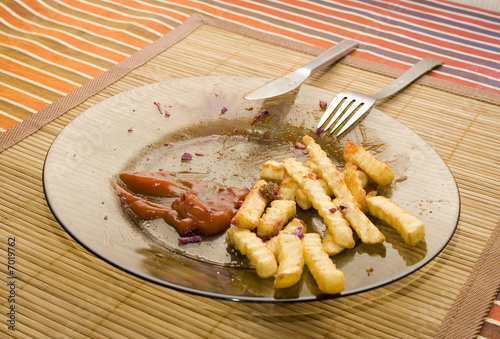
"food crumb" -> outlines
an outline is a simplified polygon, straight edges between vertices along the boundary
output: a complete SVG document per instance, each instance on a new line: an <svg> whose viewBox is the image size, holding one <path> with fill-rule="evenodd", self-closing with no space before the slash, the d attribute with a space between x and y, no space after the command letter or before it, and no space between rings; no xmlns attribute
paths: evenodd
<svg viewBox="0 0 500 339"><path fill-rule="evenodd" d="M181 157L181 160L186 161L186 160L190 160L192 159L192 155L189 153L185 152Z"/></svg>
<svg viewBox="0 0 500 339"><path fill-rule="evenodd" d="M327 103L324 101L320 100L319 103L320 108L323 110L325 110L327 107Z"/></svg>
<svg viewBox="0 0 500 339"><path fill-rule="evenodd" d="M227 107L223 107L221 110L220 114L224 114L228 111Z"/></svg>
<svg viewBox="0 0 500 339"><path fill-rule="evenodd" d="M108 220L108 216L106 214L104 217L104 220Z"/></svg>
<svg viewBox="0 0 500 339"><path fill-rule="evenodd" d="M128 129L128 132L133 132L133 127L132 127Z"/></svg>
<svg viewBox="0 0 500 339"><path fill-rule="evenodd" d="M374 270L372 267L368 266L366 267L366 271L368 275L369 277L370 275Z"/></svg>

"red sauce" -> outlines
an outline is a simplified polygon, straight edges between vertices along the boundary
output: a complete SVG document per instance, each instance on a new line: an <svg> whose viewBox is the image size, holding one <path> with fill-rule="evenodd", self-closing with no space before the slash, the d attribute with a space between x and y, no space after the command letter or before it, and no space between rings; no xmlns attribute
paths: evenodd
<svg viewBox="0 0 500 339"><path fill-rule="evenodd" d="M221 232L229 226L232 218L249 190L222 186L209 182L185 178L179 178L175 173L167 172L159 172L145 173L129 171L120 174L113 182L114 187L124 206L129 209L139 218L148 219L163 218L166 222L174 227L181 236L192 234L213 235ZM173 202L157 201L158 197L176 198Z"/></svg>

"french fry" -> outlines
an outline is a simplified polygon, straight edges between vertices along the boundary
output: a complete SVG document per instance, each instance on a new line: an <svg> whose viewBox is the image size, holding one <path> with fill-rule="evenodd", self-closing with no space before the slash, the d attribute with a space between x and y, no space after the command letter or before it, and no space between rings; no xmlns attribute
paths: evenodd
<svg viewBox="0 0 500 339"><path fill-rule="evenodd" d="M274 275L277 270L277 262L273 253L254 232L252 232L248 229L231 227L227 231L227 241L234 247L249 259L251 264L256 270L257 275L262 278L268 278Z"/></svg>
<svg viewBox="0 0 500 339"><path fill-rule="evenodd" d="M281 182L285 173L285 170L283 164L277 161L273 160L267 160L262 166L260 177L265 180L270 181Z"/></svg>
<svg viewBox="0 0 500 339"><path fill-rule="evenodd" d="M300 279L302 274L304 263L302 242L298 236L293 235L282 232L277 236L278 242L278 268L274 283L274 287L278 289L290 287L296 284Z"/></svg>
<svg viewBox="0 0 500 339"><path fill-rule="evenodd" d="M334 197L352 196L352 195L348 188L343 179L342 173L335 166L327 155L315 141L309 136L306 135L303 137L303 141L307 148L309 154L313 160L316 164L321 174L321 176L326 182L333 193Z"/></svg>
<svg viewBox="0 0 500 339"><path fill-rule="evenodd" d="M312 205L304 191L300 188L296 182L285 173L279 187L278 195L278 199L295 201L299 207L305 210L309 209Z"/></svg>
<svg viewBox="0 0 500 339"><path fill-rule="evenodd" d="M276 235L277 231L282 229L285 225L296 213L296 206L295 201L283 200L275 200L271 202L270 206L262 216L258 225L257 226L257 235L262 238Z"/></svg>
<svg viewBox="0 0 500 339"><path fill-rule="evenodd" d="M333 234L331 233L330 229L327 228L324 233L322 241L323 248L328 255L332 256L341 252L345 249L344 248L335 243Z"/></svg>
<svg viewBox="0 0 500 339"><path fill-rule="evenodd" d="M366 192L363 187L363 183L360 179L356 166L349 162L346 161L343 174L344 176L344 180L348 188L356 200L360 209L364 213L368 211L366 200Z"/></svg>
<svg viewBox="0 0 500 339"><path fill-rule="evenodd" d="M355 142L347 142L344 151L344 161L352 163L361 169L379 185L388 185L394 180L394 174L387 163L381 162L363 148L362 146Z"/></svg>
<svg viewBox="0 0 500 339"><path fill-rule="evenodd" d="M356 232L363 243L372 244L380 243L385 241L385 237L380 231L359 208L358 205L353 197L344 197L340 198L333 199L333 203L336 204L341 211L344 216L349 222Z"/></svg>
<svg viewBox="0 0 500 339"><path fill-rule="evenodd" d="M395 229L402 237L405 243L410 246L415 246L425 238L425 227L423 222L400 206L391 200L383 196L368 196L367 201L369 213L375 217L385 222Z"/></svg>
<svg viewBox="0 0 500 339"><path fill-rule="evenodd" d="M318 212L331 232L334 238L334 242L341 248L353 248L355 244L353 237L352 229L349 227L349 223L345 220L334 204L316 179L311 170L294 158L288 158L283 160L287 173L298 183L307 195L313 206Z"/></svg>
<svg viewBox="0 0 500 339"><path fill-rule="evenodd" d="M328 294L338 294L344 290L344 275L342 271L338 270L333 262L323 248L320 235L316 233L307 233L302 240L302 243L304 251L304 261L315 280L316 281L321 292Z"/></svg>
<svg viewBox="0 0 500 339"><path fill-rule="evenodd" d="M267 183L265 180L259 180L251 189L245 198L245 199L235 215L231 220L231 224L237 227L246 228L252 230L256 228L260 221L260 217L264 211L267 204L267 199L263 197L260 191Z"/></svg>
<svg viewBox="0 0 500 339"><path fill-rule="evenodd" d="M297 218L293 218L281 231L280 234L283 233L290 234L294 234L300 231L304 235L307 231L307 227L305 223L301 220ZM268 247L275 255L277 258L278 252L278 237L274 236L265 243Z"/></svg>

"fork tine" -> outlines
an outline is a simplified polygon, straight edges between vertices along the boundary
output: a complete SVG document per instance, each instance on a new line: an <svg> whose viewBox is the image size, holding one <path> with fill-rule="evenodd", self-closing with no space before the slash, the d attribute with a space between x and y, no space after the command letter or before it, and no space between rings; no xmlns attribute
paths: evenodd
<svg viewBox="0 0 500 339"><path fill-rule="evenodd" d="M333 112L334 110L346 96L345 97L345 92L342 92L335 96L331 103L328 106L325 112L321 118L317 126L318 129L325 124ZM326 130L326 129L327 128L323 129Z"/></svg>
<svg viewBox="0 0 500 339"><path fill-rule="evenodd" d="M342 127L341 130L335 135L338 137L341 135L358 120L369 110L370 110L373 105L374 104L369 104L365 103L352 115ZM340 125L341 127L340 122L331 130L333 131L337 129L338 129ZM343 120L353 113L351 111L350 113L345 115Z"/></svg>
<svg viewBox="0 0 500 339"><path fill-rule="evenodd" d="M342 121L345 115L345 111L349 109L352 102L354 105L353 99L346 95L345 99L339 107L338 108L339 104L334 105L338 107L335 114L331 119L328 124L324 129L324 131L327 131L334 123L339 124L336 122L340 119Z"/></svg>

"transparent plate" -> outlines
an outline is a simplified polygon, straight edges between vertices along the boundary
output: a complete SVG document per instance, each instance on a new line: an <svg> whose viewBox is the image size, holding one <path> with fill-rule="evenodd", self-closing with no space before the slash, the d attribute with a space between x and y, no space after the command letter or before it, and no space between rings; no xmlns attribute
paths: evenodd
<svg viewBox="0 0 500 339"><path fill-rule="evenodd" d="M396 176L394 183L380 192L420 218L426 225L426 239L414 248L406 246L399 235L386 225L373 219L387 239L383 244L371 245L362 244L333 257L334 264L345 273L345 291L338 295L325 295L320 293L314 280L306 268L300 282L289 289L273 290L273 279L259 279L251 268L225 244L224 235L206 238L202 243L178 244L178 234L162 220L139 221L130 219L124 212L110 182L113 176L125 170L153 171L164 170L179 172L224 185L249 188L258 180L262 163L269 159L279 160L291 156L304 160L308 156L292 146L306 134L314 136L315 127L322 113L319 102L331 100L332 94L321 89L303 85L299 91L270 100L253 102L242 99L245 93L265 83L269 79L234 77L202 77L180 79L152 84L121 93L86 110L63 129L50 148L45 162L43 179L46 197L53 214L69 234L91 252L114 266L139 277L177 290L209 297L241 301L275 302L316 300L350 295L379 287L411 274L426 264L442 251L454 234L460 214L460 198L454 178L440 156L422 139L408 128L375 108L364 121L339 140L326 135L317 140L336 164L341 167L343 146L347 140L357 141L380 159L388 161ZM309 211L299 213L311 230L322 232L324 225L316 213ZM266 118L255 121L255 117L265 109L270 113ZM190 161L181 161L184 151L194 155ZM367 267L374 268L368 275Z"/></svg>

